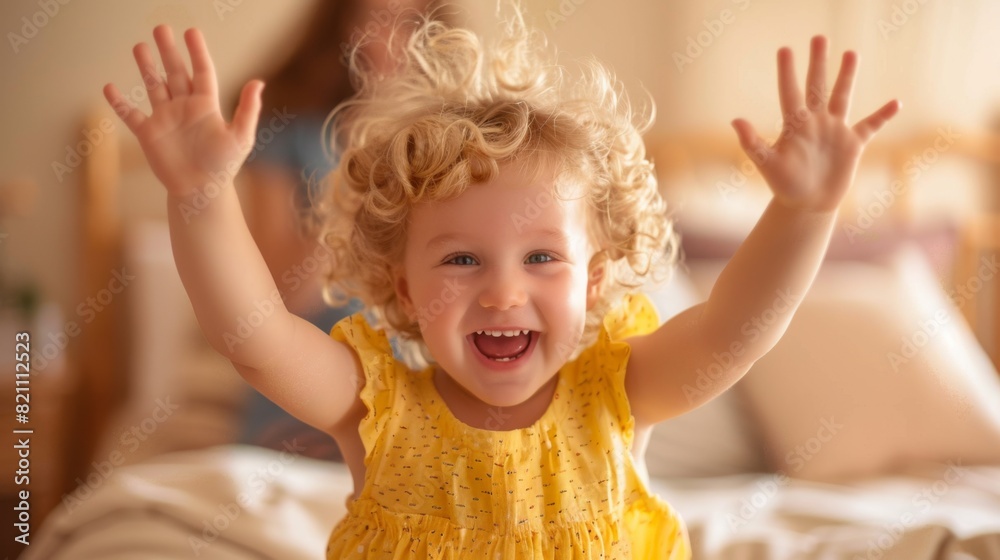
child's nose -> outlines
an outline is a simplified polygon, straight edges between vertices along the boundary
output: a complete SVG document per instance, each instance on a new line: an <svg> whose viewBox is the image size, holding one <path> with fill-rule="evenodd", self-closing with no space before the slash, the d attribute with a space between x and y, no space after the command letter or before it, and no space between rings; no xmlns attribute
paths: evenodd
<svg viewBox="0 0 1000 560"><path fill-rule="evenodd" d="M517 274L503 271L497 271L491 274L479 297L479 303L484 307L503 310L524 305L527 300L527 294L522 281L517 280Z"/></svg>

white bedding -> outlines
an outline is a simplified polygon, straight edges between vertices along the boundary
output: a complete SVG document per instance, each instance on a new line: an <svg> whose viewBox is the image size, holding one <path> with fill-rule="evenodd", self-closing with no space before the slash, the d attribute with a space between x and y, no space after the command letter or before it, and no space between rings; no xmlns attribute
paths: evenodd
<svg viewBox="0 0 1000 560"><path fill-rule="evenodd" d="M277 558L290 559L322 558L327 535L345 510L344 500L352 488L352 479L344 464L321 462L295 455L293 450L284 454L256 447L231 445L162 455L143 463L120 467L91 495L72 493L44 524L41 535L25 551L23 559L88 559L183 558L236 559Z"/></svg>
<svg viewBox="0 0 1000 560"><path fill-rule="evenodd" d="M225 560L271 558L295 560L324 558L325 541L336 521L345 513L345 498L352 490L351 476L343 464L321 462L294 455L294 449L282 453L244 446L223 446L210 449L166 454L141 464L119 467L91 495L73 494L50 517L23 556L24 560L204 558ZM679 511L688 524L696 559L942 559L1000 559L1000 466L951 468L947 465L926 464L910 468L905 475L885 477L836 486L781 478L774 474L742 475L696 479L651 479L651 487Z"/></svg>

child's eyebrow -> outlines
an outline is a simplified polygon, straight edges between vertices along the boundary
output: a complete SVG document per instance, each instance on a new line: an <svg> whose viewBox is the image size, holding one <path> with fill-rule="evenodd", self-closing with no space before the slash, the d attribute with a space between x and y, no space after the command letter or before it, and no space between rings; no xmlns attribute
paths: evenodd
<svg viewBox="0 0 1000 560"><path fill-rule="evenodd" d="M455 233L446 233L434 237L426 244L426 249L430 249L443 244L456 240L461 240L465 236Z"/></svg>
<svg viewBox="0 0 1000 560"><path fill-rule="evenodd" d="M548 238L564 246L568 246L570 244L570 240L565 231L562 229L554 227L547 227L549 228L529 229L524 232L526 235L542 237Z"/></svg>

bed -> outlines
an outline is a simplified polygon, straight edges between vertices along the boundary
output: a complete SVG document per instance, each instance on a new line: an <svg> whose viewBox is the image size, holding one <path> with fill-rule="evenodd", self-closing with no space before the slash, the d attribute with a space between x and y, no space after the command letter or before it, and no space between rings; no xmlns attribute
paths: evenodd
<svg viewBox="0 0 1000 560"><path fill-rule="evenodd" d="M988 215L967 223L921 228L897 227L914 221L902 197L883 231L860 244L838 240L784 340L731 391L695 411L656 427L646 447L649 486L678 509L688 526L696 559L1000 559L1000 376L982 341L990 341L993 231ZM90 340L84 361L105 362L84 372L91 396L107 413L81 416L81 432L94 434L78 487L65 495L21 557L27 560L147 558L289 559L322 558L329 530L342 515L353 484L344 463L330 460L330 443L309 432L283 431L270 448L235 443L249 390L227 362L211 351L201 336L173 265L165 223L161 219L123 221L114 205L120 182L150 182L136 148L106 141L88 159L82 183L81 226L93 262L125 266L137 277L128 296L128 349L112 338ZM669 283L649 288L663 320L705 297L741 232L719 235L692 227L685 249L688 258ZM734 138L693 137L652 140L664 187L672 189L695 169L720 163L723 175L742 164ZM929 138L920 135L876 146L864 164L902 178L906 159ZM968 139L947 155L981 171L997 165L991 139ZM979 288L967 298L941 286L955 286L977 277ZM681 195L677 203L682 215L696 215L695 204Z"/></svg>

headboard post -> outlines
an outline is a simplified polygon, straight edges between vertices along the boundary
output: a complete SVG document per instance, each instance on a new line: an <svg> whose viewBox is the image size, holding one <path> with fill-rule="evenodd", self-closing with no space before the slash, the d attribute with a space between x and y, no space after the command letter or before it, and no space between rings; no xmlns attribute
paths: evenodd
<svg viewBox="0 0 1000 560"><path fill-rule="evenodd" d="M121 277L128 278L122 264L122 221L119 206L119 139L116 132L121 125L103 110L92 114L84 120L84 130L108 131L99 142L93 142L93 152L84 159L79 174L79 265L78 301L103 293L112 294L114 299L99 312L90 316L90 321L82 327L75 358L80 391L73 416L77 422L72 431L78 435L70 453L72 464L67 466L71 477L86 473L113 412L121 402L126 388L125 361L128 343L124 326L127 285L120 290Z"/></svg>

